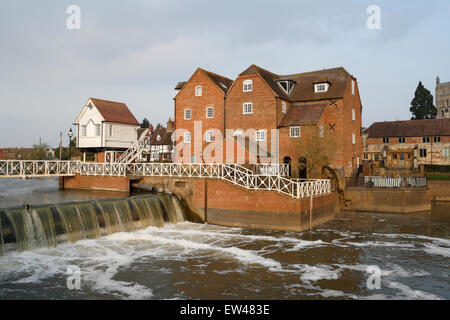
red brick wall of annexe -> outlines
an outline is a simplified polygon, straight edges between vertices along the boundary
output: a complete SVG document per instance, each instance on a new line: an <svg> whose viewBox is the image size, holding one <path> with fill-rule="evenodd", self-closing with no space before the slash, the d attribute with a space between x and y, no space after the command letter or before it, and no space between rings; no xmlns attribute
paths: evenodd
<svg viewBox="0 0 450 320"><path fill-rule="evenodd" d="M60 188L67 189L86 189L97 190L114 191L130 193L130 179L127 177L121 177L99 176L83 176L77 175L72 177L60 177Z"/></svg>
<svg viewBox="0 0 450 320"><path fill-rule="evenodd" d="M194 182L193 204L200 209L208 223L212 224L235 227L280 230L303 231L331 220L340 210L336 193L313 197L313 208L311 217L310 198L298 199L272 191L247 190L220 180L211 179L203 180L197 178Z"/></svg>

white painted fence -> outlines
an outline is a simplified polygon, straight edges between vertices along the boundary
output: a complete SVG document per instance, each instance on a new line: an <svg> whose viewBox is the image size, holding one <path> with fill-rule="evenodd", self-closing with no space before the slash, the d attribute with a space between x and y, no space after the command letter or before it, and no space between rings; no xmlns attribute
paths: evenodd
<svg viewBox="0 0 450 320"><path fill-rule="evenodd" d="M365 176L364 179L366 186L368 182L372 181L375 188L400 188L404 180L409 187L417 188L420 187L427 187L427 182L426 178L422 177L396 177L374 176Z"/></svg>

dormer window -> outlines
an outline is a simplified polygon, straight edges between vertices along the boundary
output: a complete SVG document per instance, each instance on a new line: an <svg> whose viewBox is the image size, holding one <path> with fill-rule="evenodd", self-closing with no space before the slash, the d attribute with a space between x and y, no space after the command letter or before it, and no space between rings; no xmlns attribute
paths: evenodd
<svg viewBox="0 0 450 320"><path fill-rule="evenodd" d="M314 85L314 89L315 93L327 92L329 87L329 83L318 83Z"/></svg>
<svg viewBox="0 0 450 320"><path fill-rule="evenodd" d="M90 103L89 102L88 107L91 111L93 109L93 105L94 104Z"/></svg>
<svg viewBox="0 0 450 320"><path fill-rule="evenodd" d="M290 94L292 90L296 83L295 81L291 80L280 80L276 82L278 83L278 85L288 94Z"/></svg>

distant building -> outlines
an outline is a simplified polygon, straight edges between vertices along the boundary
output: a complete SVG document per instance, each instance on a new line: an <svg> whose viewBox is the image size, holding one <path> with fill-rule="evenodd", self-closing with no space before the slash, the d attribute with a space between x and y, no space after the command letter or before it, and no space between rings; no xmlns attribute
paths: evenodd
<svg viewBox="0 0 450 320"><path fill-rule="evenodd" d="M435 95L436 97L437 119L448 118L450 118L450 114L449 110L450 106L450 82L442 83L440 81L439 77L437 77L436 82L436 88Z"/></svg>
<svg viewBox="0 0 450 320"><path fill-rule="evenodd" d="M425 119L423 120L393 121L391 122L377 122L372 124L367 131L367 136L364 153L364 160L375 162L379 167L383 167L391 169L417 169L420 164L450 165L450 119Z"/></svg>
<svg viewBox="0 0 450 320"><path fill-rule="evenodd" d="M173 145L173 139L174 121L170 117L167 123L167 127L161 127L154 129L152 125L150 125L148 133L146 134L150 136L150 146L149 151L144 151L139 160L139 162L168 162L172 161L172 155L174 150ZM138 137L139 139L145 130L140 128L138 131Z"/></svg>
<svg viewBox="0 0 450 320"><path fill-rule="evenodd" d="M46 159L54 159L55 157L55 150L51 149L50 149L46 151Z"/></svg>
<svg viewBox="0 0 450 320"><path fill-rule="evenodd" d="M0 160L7 160L7 149L3 148L4 149L0 149Z"/></svg>
<svg viewBox="0 0 450 320"><path fill-rule="evenodd" d="M75 121L77 134L76 145L79 150L83 152L93 152L97 154L96 161L102 162L105 161L105 156L108 151L111 154L124 151L131 147L137 140L137 130L139 127L139 123L129 109L125 103L90 98L84 106L81 112Z"/></svg>

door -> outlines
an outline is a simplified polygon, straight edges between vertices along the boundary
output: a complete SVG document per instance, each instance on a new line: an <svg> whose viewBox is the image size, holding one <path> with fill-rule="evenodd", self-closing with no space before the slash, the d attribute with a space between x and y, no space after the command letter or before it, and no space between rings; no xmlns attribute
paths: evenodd
<svg viewBox="0 0 450 320"><path fill-rule="evenodd" d="M404 168L405 166L405 156L404 154L400 154L399 157L399 168Z"/></svg>

